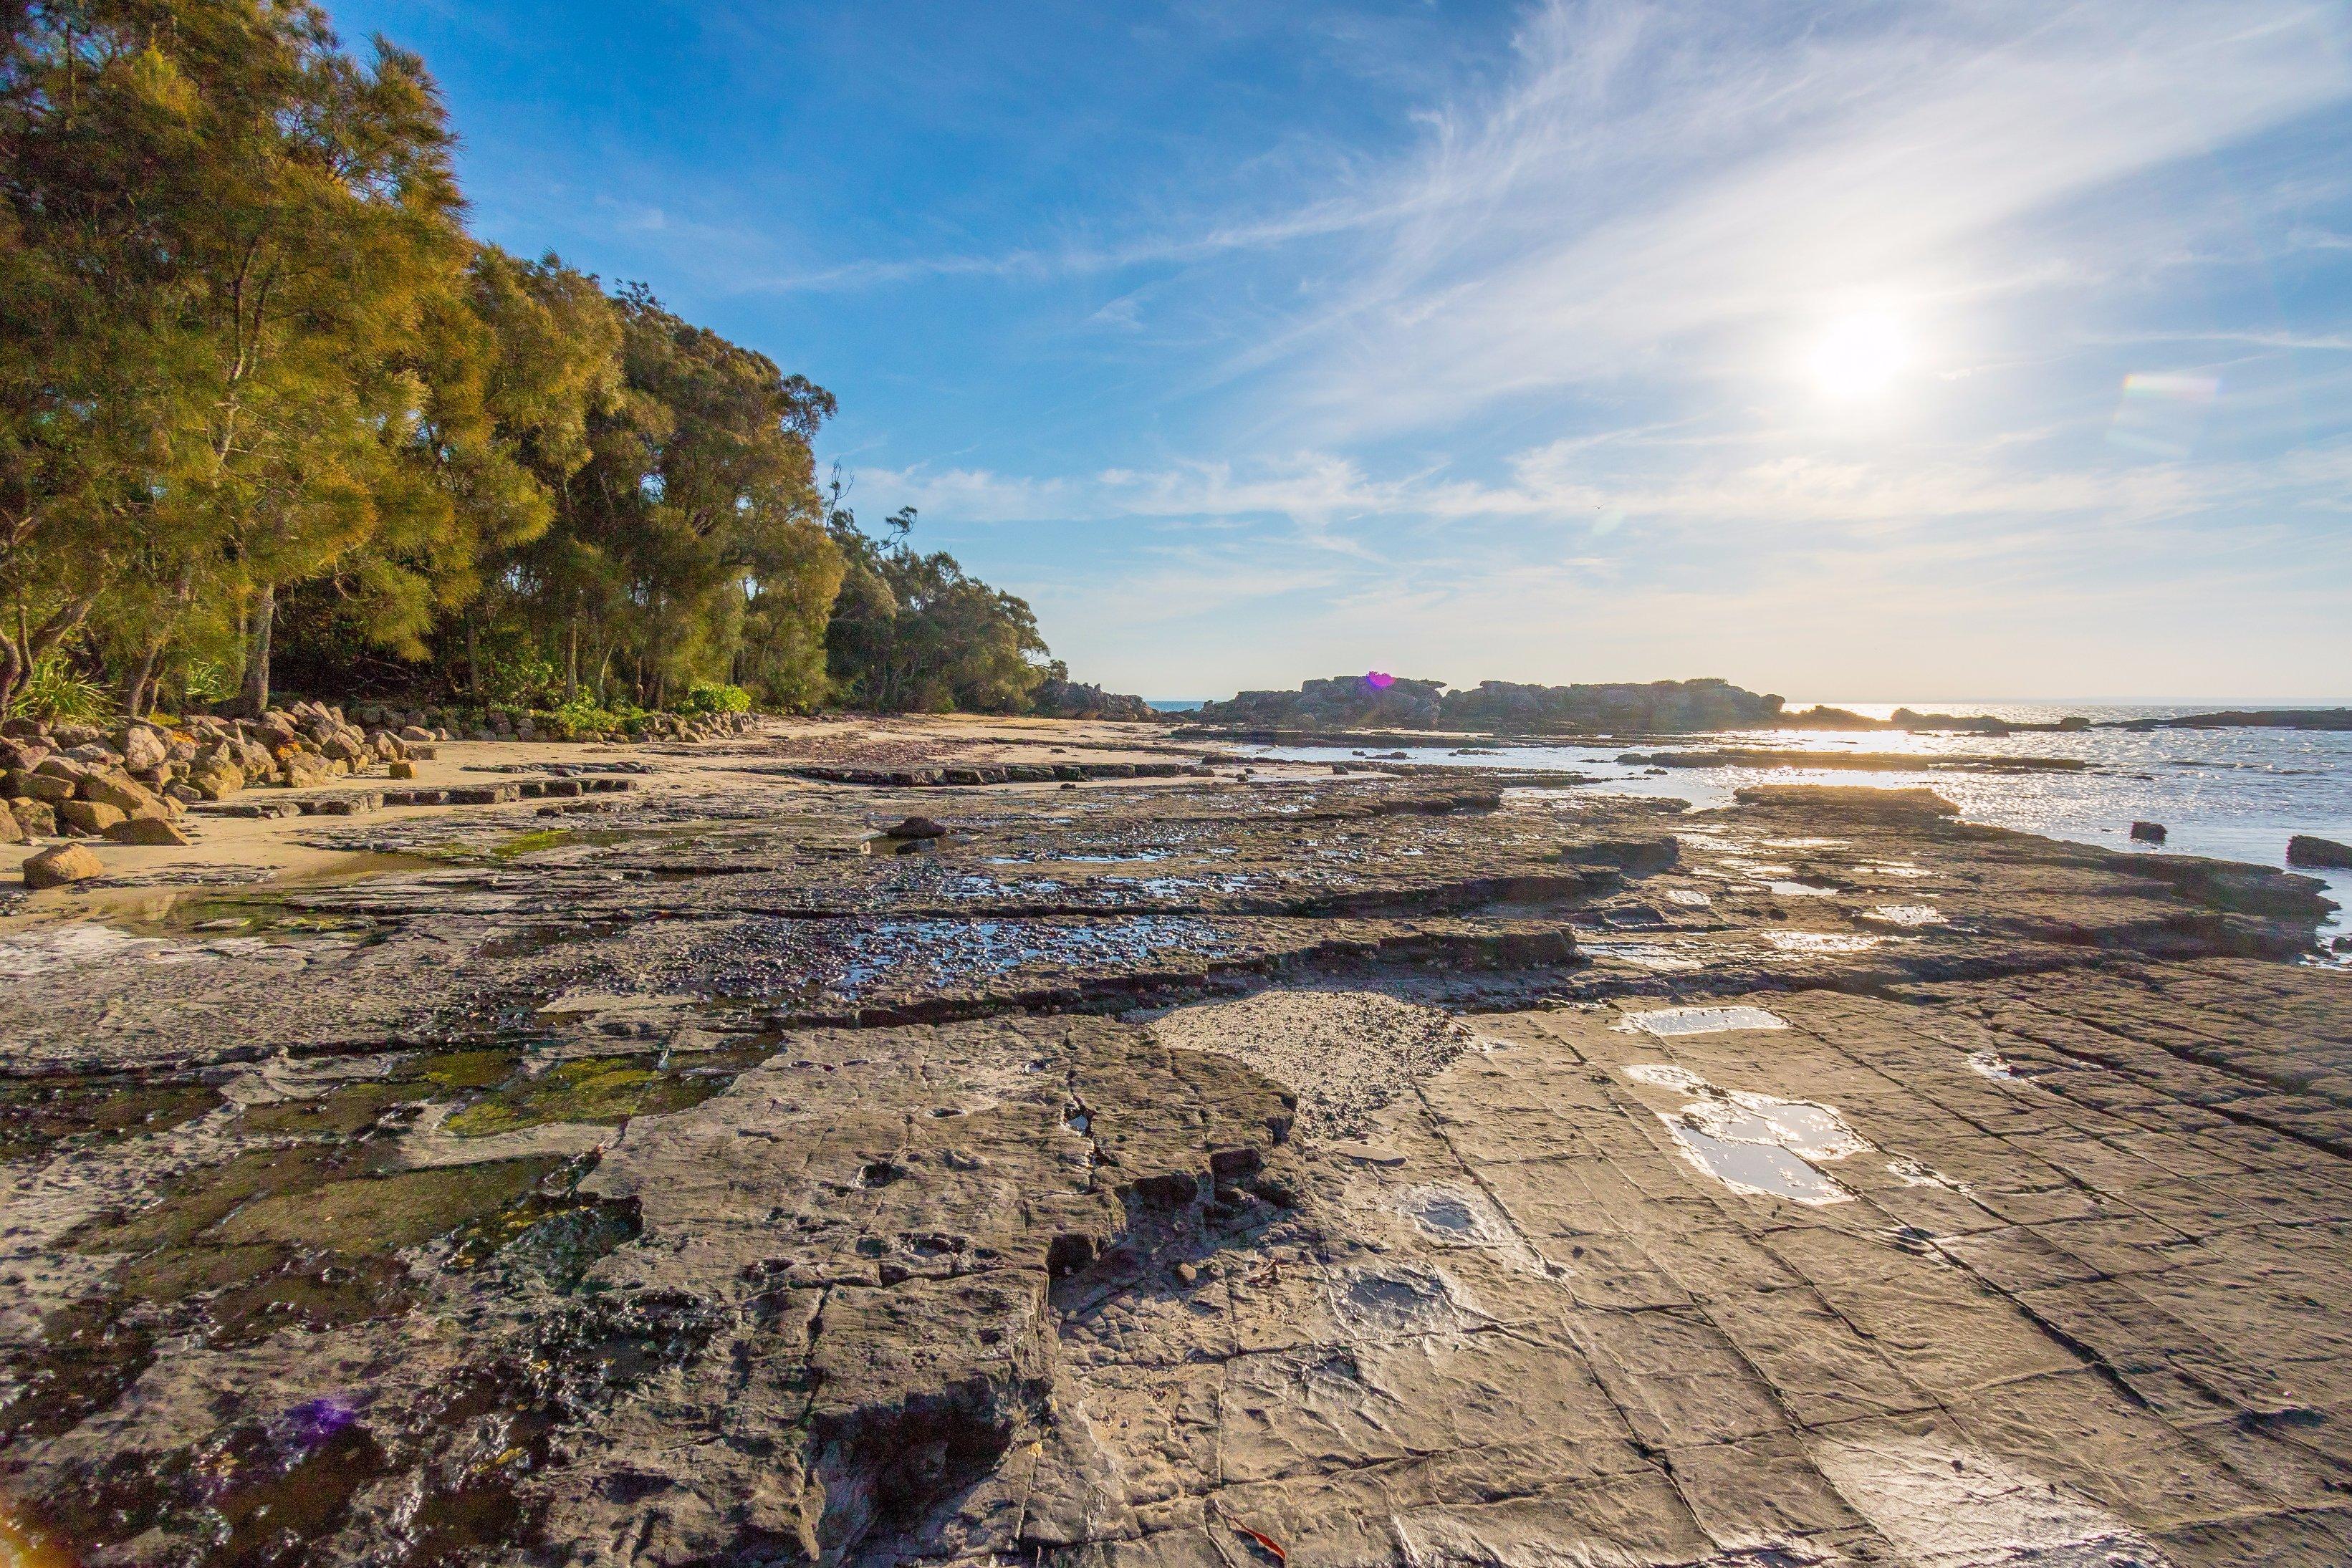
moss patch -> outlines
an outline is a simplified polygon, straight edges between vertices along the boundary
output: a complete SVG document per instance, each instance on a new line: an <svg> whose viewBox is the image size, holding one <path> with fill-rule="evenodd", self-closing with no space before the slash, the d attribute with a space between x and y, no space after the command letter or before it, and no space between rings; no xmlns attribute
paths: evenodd
<svg viewBox="0 0 2352 1568"><path fill-rule="evenodd" d="M442 1127L451 1134L465 1137L488 1136L557 1123L619 1124L634 1116L671 1113L688 1108L723 1090L743 1064L735 1052L674 1058L667 1067L657 1067L645 1055L583 1058L560 1062L537 1078L520 1081L495 1091L450 1116Z"/></svg>
<svg viewBox="0 0 2352 1568"><path fill-rule="evenodd" d="M230 1245L272 1242L359 1256L380 1254L418 1245L520 1199L562 1162L548 1158L530 1158L415 1171L329 1183L307 1191L257 1198L226 1218L214 1235Z"/></svg>
<svg viewBox="0 0 2352 1568"><path fill-rule="evenodd" d="M68 1139L88 1146L110 1144L181 1125L225 1103L212 1087L195 1083L146 1082L116 1074L92 1077L23 1079L0 1082L0 1161L37 1157Z"/></svg>

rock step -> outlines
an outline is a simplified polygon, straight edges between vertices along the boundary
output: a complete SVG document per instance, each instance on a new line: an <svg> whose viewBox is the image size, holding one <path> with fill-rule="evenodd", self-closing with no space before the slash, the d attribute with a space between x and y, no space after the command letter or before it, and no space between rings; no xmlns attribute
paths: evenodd
<svg viewBox="0 0 2352 1568"><path fill-rule="evenodd" d="M1212 771L1205 763L1143 762L1130 763L996 764L890 769L811 765L784 769L788 775L820 781L871 787L967 787L1017 783L1071 782L1105 779L1166 778L1184 776L1205 777Z"/></svg>
<svg viewBox="0 0 2352 1568"><path fill-rule="evenodd" d="M635 789L635 779L621 778L558 778L435 788L370 789L295 798L246 800L197 805L191 810L202 814L219 817L273 820L302 815L348 816L386 808L507 803L526 799L568 799L588 794L622 793Z"/></svg>

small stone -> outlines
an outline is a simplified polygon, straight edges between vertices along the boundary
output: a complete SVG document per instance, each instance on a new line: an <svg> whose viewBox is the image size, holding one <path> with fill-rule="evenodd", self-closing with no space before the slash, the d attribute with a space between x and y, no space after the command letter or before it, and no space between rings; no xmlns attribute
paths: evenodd
<svg viewBox="0 0 2352 1568"><path fill-rule="evenodd" d="M59 845L29 857L23 862L22 873L24 883L28 889L37 890L56 887L102 874L103 864L93 852L81 845Z"/></svg>
<svg viewBox="0 0 2352 1568"><path fill-rule="evenodd" d="M1189 1287L1196 1283L1200 1276L1200 1271L1196 1266L1189 1262L1179 1262L1174 1269L1175 1276L1181 1284Z"/></svg>
<svg viewBox="0 0 2352 1568"><path fill-rule="evenodd" d="M388 764L388 775L392 779L414 779L416 776L415 765L407 760L394 760Z"/></svg>
<svg viewBox="0 0 2352 1568"><path fill-rule="evenodd" d="M884 837L901 840L935 840L946 836L949 830L940 823L923 816L909 816L896 825L885 831Z"/></svg>

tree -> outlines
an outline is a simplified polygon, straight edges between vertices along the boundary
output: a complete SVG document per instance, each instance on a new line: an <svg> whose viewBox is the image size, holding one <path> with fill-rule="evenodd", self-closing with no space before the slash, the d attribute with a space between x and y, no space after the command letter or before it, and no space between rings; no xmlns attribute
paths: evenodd
<svg viewBox="0 0 2352 1568"><path fill-rule="evenodd" d="M821 527L810 442L835 406L832 395L801 377L783 375L771 360L672 315L640 285L618 296L625 390L613 407L587 421L588 460L562 489L556 527L525 567L530 585L564 601L595 641L599 678L618 659L638 701L656 706L689 680L723 676L746 667L764 672L789 701L809 683L808 651L818 643L841 570L837 549Z"/></svg>
<svg viewBox="0 0 2352 1568"><path fill-rule="evenodd" d="M34 664L72 637L133 563L150 564L158 532L179 526L171 434L193 413L185 393L190 349L171 304L177 258L170 221L184 172L200 151L205 106L186 76L152 41L157 17L152 5L12 5L0 35L0 679L1 711Z"/></svg>
<svg viewBox="0 0 2352 1568"><path fill-rule="evenodd" d="M918 515L908 507L887 519L887 542L860 532L837 479L827 525L848 563L827 638L835 692L845 699L883 711L1024 711L1047 674L1047 650L1027 602L966 576L953 557L944 552L919 553L908 542Z"/></svg>

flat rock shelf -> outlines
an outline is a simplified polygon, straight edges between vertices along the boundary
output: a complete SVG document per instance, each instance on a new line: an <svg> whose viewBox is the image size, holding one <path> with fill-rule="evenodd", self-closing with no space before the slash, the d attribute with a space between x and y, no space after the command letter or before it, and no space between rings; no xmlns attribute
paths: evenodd
<svg viewBox="0 0 2352 1568"><path fill-rule="evenodd" d="M11 918L0 927L0 1542L38 1563L223 1564L2343 1564L2352 1549L2352 976L2316 961L2317 883L2263 868L2071 845L1959 823L1931 793L1773 788L1706 813L1528 775L1267 765L1245 779L1186 755L1080 763L1032 737L980 756L903 731L876 758L750 735L714 762L419 789L460 810L400 813L376 786L269 829L389 869L337 880L183 889L134 920Z"/></svg>

